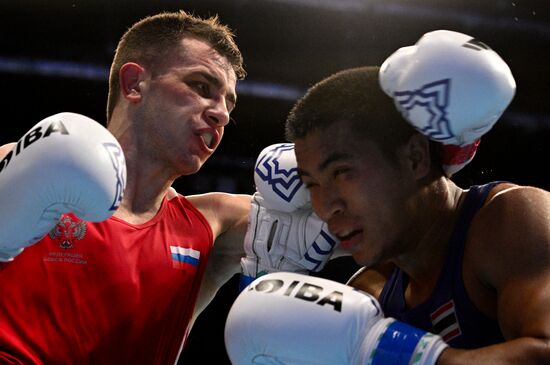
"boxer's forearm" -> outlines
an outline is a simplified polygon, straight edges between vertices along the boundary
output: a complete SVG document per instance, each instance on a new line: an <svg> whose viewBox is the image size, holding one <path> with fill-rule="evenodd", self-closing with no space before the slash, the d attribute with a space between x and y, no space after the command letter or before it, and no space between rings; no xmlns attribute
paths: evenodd
<svg viewBox="0 0 550 365"><path fill-rule="evenodd" d="M0 146L0 160L3 160L7 155L16 145L15 141L11 143L8 143L4 145Z"/></svg>
<svg viewBox="0 0 550 365"><path fill-rule="evenodd" d="M550 364L550 341L547 339L543 339L528 337L524 337L499 344L472 350L467 350L448 348L443 351L436 364L439 365L473 365L484 364L515 365L520 364L524 365L539 364Z"/></svg>

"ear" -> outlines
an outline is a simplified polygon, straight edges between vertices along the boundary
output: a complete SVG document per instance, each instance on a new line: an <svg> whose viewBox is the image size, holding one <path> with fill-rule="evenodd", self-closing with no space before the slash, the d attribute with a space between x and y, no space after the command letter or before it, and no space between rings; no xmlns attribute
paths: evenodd
<svg viewBox="0 0 550 365"><path fill-rule="evenodd" d="M141 93L140 82L144 79L145 75L145 69L139 64L130 62L125 64L121 66L119 74L120 85L121 91L121 95L130 102L135 103L141 100Z"/></svg>
<svg viewBox="0 0 550 365"><path fill-rule="evenodd" d="M420 179L426 176L430 173L431 165L430 143L427 137L419 133L414 133L405 145L403 146L402 155L407 166L416 178Z"/></svg>

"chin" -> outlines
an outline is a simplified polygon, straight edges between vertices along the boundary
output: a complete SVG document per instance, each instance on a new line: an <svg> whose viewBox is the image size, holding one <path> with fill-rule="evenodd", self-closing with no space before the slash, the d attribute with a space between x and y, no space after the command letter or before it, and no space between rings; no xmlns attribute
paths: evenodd
<svg viewBox="0 0 550 365"><path fill-rule="evenodd" d="M180 176L192 175L200 171L200 170L204 164L204 162L202 161L193 161L182 164L179 169L180 173Z"/></svg>
<svg viewBox="0 0 550 365"><path fill-rule="evenodd" d="M360 253L354 253L353 252L352 257L357 264L361 266L370 266L372 265L372 261L368 259L363 255Z"/></svg>
<svg viewBox="0 0 550 365"><path fill-rule="evenodd" d="M363 251L357 251L351 254L354 260L358 265L365 266L372 266L376 265L381 262L381 258L377 256L373 256L372 253L367 252Z"/></svg>

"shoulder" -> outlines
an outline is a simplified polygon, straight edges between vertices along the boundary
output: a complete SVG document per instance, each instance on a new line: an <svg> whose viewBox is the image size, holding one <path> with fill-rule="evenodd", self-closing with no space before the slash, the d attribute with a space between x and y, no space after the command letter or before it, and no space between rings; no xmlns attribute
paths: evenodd
<svg viewBox="0 0 550 365"><path fill-rule="evenodd" d="M506 184L502 184L494 188L491 192L487 200L476 216L473 222L472 229L478 234L482 236L495 236L499 238L505 238L511 234L515 237L522 237L525 239L528 237L537 236L541 233L548 233L550 214L550 192L535 187Z"/></svg>
<svg viewBox="0 0 550 365"><path fill-rule="evenodd" d="M493 188L483 208L489 211L505 207L515 208L519 205L526 207L538 208L543 207L550 202L550 192L536 187L516 185L507 183L497 185ZM542 203L535 206L532 204Z"/></svg>
<svg viewBox="0 0 550 365"><path fill-rule="evenodd" d="M550 315L548 311L550 300L550 193L544 190L527 186L512 186L498 191L491 196L480 210L472 223L468 238L465 256L471 264L468 268L474 270L473 278L481 290L472 290L469 294L483 294L478 296L477 304L484 303L483 309L492 308L492 313L498 320L502 332L507 339L525 336L542 338L550 336ZM470 284L469 289L477 287Z"/></svg>
<svg viewBox="0 0 550 365"><path fill-rule="evenodd" d="M203 194L187 196L186 198L203 214L211 226L215 236L216 237L223 233L232 227L239 224L246 223L250 207L251 196L243 194L233 194L216 192Z"/></svg>
<svg viewBox="0 0 550 365"><path fill-rule="evenodd" d="M535 269L540 266L549 266L545 263L550 262L550 192L534 187L504 184L496 187L474 219L470 228L468 241L476 256L480 258L479 265L491 281L496 280L498 285L499 278L504 280L504 273L516 273L522 270Z"/></svg>
<svg viewBox="0 0 550 365"><path fill-rule="evenodd" d="M216 192L203 194L191 195L186 197L189 201L193 203L199 210L214 211L218 214L227 214L236 209L237 212L242 211L248 212L248 207L251 201L251 196L244 194L235 194Z"/></svg>

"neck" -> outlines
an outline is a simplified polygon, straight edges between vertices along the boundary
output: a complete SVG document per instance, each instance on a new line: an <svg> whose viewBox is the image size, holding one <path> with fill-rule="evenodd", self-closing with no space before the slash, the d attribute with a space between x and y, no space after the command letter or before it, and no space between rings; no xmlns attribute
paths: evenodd
<svg viewBox="0 0 550 365"><path fill-rule="evenodd" d="M174 180L151 173L142 168L142 164L137 168L128 163L127 159L127 183L123 198L115 216L135 224L143 223L153 218L158 212L163 200Z"/></svg>
<svg viewBox="0 0 550 365"><path fill-rule="evenodd" d="M170 169L144 148L140 147L141 140L135 130L126 124L121 123L117 120L112 120L109 124L109 130L118 140L124 152L126 162L127 174L126 188L119 208L115 214L116 217L123 219L131 223L137 224L146 222L155 216L160 208L162 201L168 190L173 183L177 175L172 173Z"/></svg>
<svg viewBox="0 0 550 365"><path fill-rule="evenodd" d="M437 280L448 251L449 241L459 214L462 201L466 193L447 178L440 178L424 188L419 194L416 204L417 220L412 228L403 253L396 258L393 262L409 276L411 284L418 283L423 286L429 286Z"/></svg>

